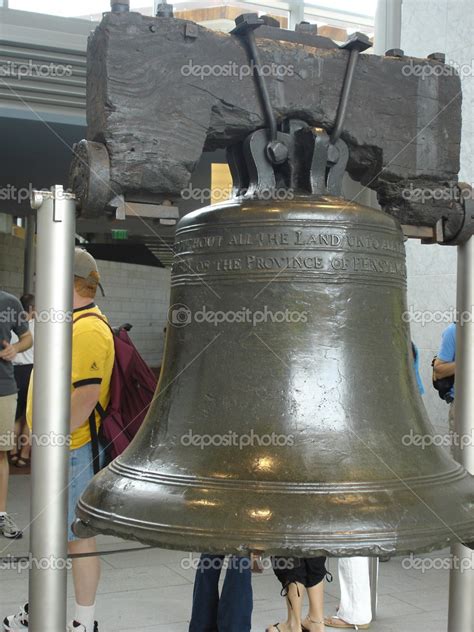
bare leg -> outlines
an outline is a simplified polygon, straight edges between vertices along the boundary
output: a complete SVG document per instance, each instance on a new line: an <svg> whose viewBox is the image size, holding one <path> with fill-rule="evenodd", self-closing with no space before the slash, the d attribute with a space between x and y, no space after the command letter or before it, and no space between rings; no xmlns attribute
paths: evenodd
<svg viewBox="0 0 474 632"><path fill-rule="evenodd" d="M279 624L280 632L301 632L301 625L302 607L304 595L304 587L302 584L293 582L288 587L288 593L286 598L288 614L287 621L284 623ZM267 632L278 632L277 628L270 626L267 630Z"/></svg>
<svg viewBox="0 0 474 632"><path fill-rule="evenodd" d="M304 627L310 632L324 632L324 582L322 581L315 586L307 588L307 592L309 601L309 614L303 623Z"/></svg>
<svg viewBox="0 0 474 632"><path fill-rule="evenodd" d="M9 470L8 455L7 451L0 451L0 512L6 512L6 506L8 491Z"/></svg>
<svg viewBox="0 0 474 632"><path fill-rule="evenodd" d="M27 459L30 457L31 447L31 432L25 418L23 417L23 421L21 437L20 436L21 441L20 446L20 457L23 459Z"/></svg>
<svg viewBox="0 0 474 632"><path fill-rule="evenodd" d="M86 557L72 560L72 568L76 603L82 606L91 606L95 604L96 598L96 594L100 577L100 561L98 557ZM95 537L86 539L69 542L68 550L70 554L79 553L90 553L96 551L96 546Z"/></svg>
<svg viewBox="0 0 474 632"><path fill-rule="evenodd" d="M18 444L19 438L21 431L21 419L17 419L19 420L15 420L13 433L14 431L14 446L10 452L11 456L19 455L18 454L19 450L18 448Z"/></svg>

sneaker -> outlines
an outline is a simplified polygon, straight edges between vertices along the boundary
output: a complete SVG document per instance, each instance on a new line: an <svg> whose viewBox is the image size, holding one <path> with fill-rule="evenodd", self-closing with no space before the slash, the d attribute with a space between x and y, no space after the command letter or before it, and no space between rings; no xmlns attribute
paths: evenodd
<svg viewBox="0 0 474 632"><path fill-rule="evenodd" d="M25 604L18 614L5 617L3 624L3 630L11 632L15 632L23 630L28 630L28 604Z"/></svg>
<svg viewBox="0 0 474 632"><path fill-rule="evenodd" d="M12 539L19 539L23 537L23 534L9 514L5 514L2 516L0 516L0 532L4 537Z"/></svg>
<svg viewBox="0 0 474 632"><path fill-rule="evenodd" d="M85 627L84 625L74 620L70 623L69 623L67 628L67 632L89 632ZM99 632L98 623L96 620L94 623L94 628L92 632Z"/></svg>

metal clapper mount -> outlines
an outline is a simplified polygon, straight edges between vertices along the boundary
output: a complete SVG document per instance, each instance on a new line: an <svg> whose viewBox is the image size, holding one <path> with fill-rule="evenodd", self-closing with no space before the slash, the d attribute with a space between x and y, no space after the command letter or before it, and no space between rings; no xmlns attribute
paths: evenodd
<svg viewBox="0 0 474 632"><path fill-rule="evenodd" d="M298 192L316 195L330 194L337 196L341 195L343 178L349 157L348 145L340 138L345 120L357 60L360 53L370 48L372 44L365 34L355 32L341 48L350 52L334 129L330 135L322 128L312 127L304 121L296 119L286 119L278 126L271 102L266 81L261 69L260 55L256 44L255 31L260 25L278 26L278 22L269 16L259 18L256 13L242 15L236 18L236 26L231 33L241 39L245 46L253 72L257 90L262 107L266 126L250 134L243 142L232 145L227 150L227 157L234 185L234 196L247 198L282 199L284 191Z"/></svg>

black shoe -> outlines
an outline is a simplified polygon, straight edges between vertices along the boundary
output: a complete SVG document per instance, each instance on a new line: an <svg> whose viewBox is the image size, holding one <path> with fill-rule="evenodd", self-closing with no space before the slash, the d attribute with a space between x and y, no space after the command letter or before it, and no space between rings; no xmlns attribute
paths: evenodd
<svg viewBox="0 0 474 632"><path fill-rule="evenodd" d="M21 609L19 613L5 617L3 621L3 627L4 631L9 632L19 632L23 630L28 630L28 604L25 604Z"/></svg>
<svg viewBox="0 0 474 632"><path fill-rule="evenodd" d="M67 628L67 632L86 632L86 629L84 625L74 620L70 623L69 623ZM93 632L99 632L98 623L96 620L94 623L94 628Z"/></svg>

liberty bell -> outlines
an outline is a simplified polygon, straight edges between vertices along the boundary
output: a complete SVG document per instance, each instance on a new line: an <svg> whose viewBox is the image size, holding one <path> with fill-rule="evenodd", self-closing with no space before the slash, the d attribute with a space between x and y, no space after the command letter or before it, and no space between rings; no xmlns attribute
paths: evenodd
<svg viewBox="0 0 474 632"><path fill-rule="evenodd" d="M245 554L255 550L267 554L313 556L391 555L438 549L457 541L470 542L474 539L474 479L442 448L429 445L423 450L416 439L434 433L417 388L407 312L404 238L399 223L386 213L340 198L341 183L348 155L344 141L332 142L326 132L292 120L277 136L270 153L267 129L259 130L228 152L237 196L232 201L195 211L182 218L177 229L172 279L171 304L162 371L155 397L144 424L128 449L94 478L78 503L75 530L80 537L103 533L179 550Z"/></svg>

